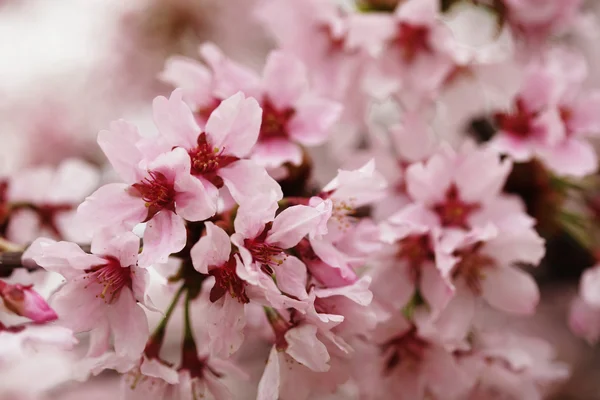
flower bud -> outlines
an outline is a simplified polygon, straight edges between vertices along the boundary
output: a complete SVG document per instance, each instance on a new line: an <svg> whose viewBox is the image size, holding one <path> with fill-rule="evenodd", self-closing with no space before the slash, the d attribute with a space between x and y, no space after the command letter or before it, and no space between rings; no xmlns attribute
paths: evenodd
<svg viewBox="0 0 600 400"><path fill-rule="evenodd" d="M32 285L25 286L18 284L13 285L0 281L0 295L7 309L20 316L26 317L36 322L41 323L48 322L58 319L57 315L40 295L32 289Z"/></svg>

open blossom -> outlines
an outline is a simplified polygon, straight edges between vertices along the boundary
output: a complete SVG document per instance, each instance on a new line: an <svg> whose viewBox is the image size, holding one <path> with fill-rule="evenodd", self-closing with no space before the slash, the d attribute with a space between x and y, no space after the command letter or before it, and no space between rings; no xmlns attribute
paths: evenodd
<svg viewBox="0 0 600 400"><path fill-rule="evenodd" d="M78 208L78 218L93 232L102 229L110 229L114 231L125 231L142 222L148 222L144 235L144 249L142 255L142 263L147 265L155 261L165 262L169 254L179 251L184 247L186 239L184 220L199 221L214 215L216 208L214 197L218 194L208 193L200 181L191 175L191 158L184 149L178 148L162 153L157 148L158 144L149 145L143 140L135 127L124 121L113 122L109 131L100 131L98 141L112 165L126 183L111 183L103 186L87 198Z"/></svg>
<svg viewBox="0 0 600 400"><path fill-rule="evenodd" d="M154 109L155 121L161 134L170 146L184 148L191 158L191 174L200 180L208 193L215 193L225 185L234 199L239 205L251 201L255 202L259 196L263 196L269 201L279 201L283 195L277 182L270 177L262 166L253 161L246 159L256 144L261 126L261 110L255 99L245 97L240 91L224 100L212 111L203 130L198 126L190 108L183 101L183 91L177 88L168 99L159 95L154 101Z"/></svg>
<svg viewBox="0 0 600 400"><path fill-rule="evenodd" d="M406 181L407 193L414 201L389 218L388 223L416 226L438 227L449 230L465 231L477 226L484 226L500 217L504 212L523 213L521 205L501 194L501 190L511 169L512 165L509 160L501 160L493 151L474 147L473 143L467 142L457 152L444 146L426 161L413 164L406 170Z"/></svg>
<svg viewBox="0 0 600 400"><path fill-rule="evenodd" d="M10 209L10 216L6 230L6 237L17 243L28 243L41 235L50 236L57 239L76 240L81 240L85 238L74 217L77 205L96 188L99 182L99 175L95 168L85 162L74 159L64 160L56 169L49 167L38 167L27 169L11 175L6 184L5 201Z"/></svg>
<svg viewBox="0 0 600 400"><path fill-rule="evenodd" d="M244 339L243 329L246 323L245 312L245 305L249 303L253 294L251 290L246 291L247 283L238 276L236 271L240 260L231 253L231 244L229 235L221 228L210 222L205 222L206 234L194 246L191 251L191 259L196 270L203 274L212 275L216 280L210 292L209 298L212 304L208 311L208 333L211 343L210 347L213 354L224 354L228 355L238 350Z"/></svg>
<svg viewBox="0 0 600 400"><path fill-rule="evenodd" d="M532 62L525 74L522 86L515 98L512 110L496 113L495 119L499 132L490 143L492 147L518 161L526 161L538 156L550 170L560 175L584 176L597 170L598 164L597 156L587 137L598 135L600 131L600 121L595 111L600 100L600 96L597 91L583 91L583 83L587 75L587 67L581 55L562 49L555 49L545 54L540 61Z"/></svg>
<svg viewBox="0 0 600 400"><path fill-rule="evenodd" d="M316 207L297 205L285 209L274 218L272 214L265 216L251 209L246 213L238 213L235 222L235 232L231 237L231 241L239 250L243 268L237 268L237 274L244 280L254 285L259 285L261 277L275 275L277 285L282 292L293 296L301 300L309 298L306 290L307 280L307 274L306 265L296 257L283 251L292 248L317 227L322 220L324 211Z"/></svg>
<svg viewBox="0 0 600 400"><path fill-rule="evenodd" d="M140 365L129 371L122 378L121 392L125 400L157 399L162 398L177 400L197 399L206 397L218 400L228 400L233 398L224 380L233 378L240 379L247 379L247 374L241 370L232 362L210 356L206 353L197 353L188 353L181 366L178 370L156 360L150 360L144 359Z"/></svg>
<svg viewBox="0 0 600 400"><path fill-rule="evenodd" d="M361 264L372 249L364 237L353 237L352 234L357 230L367 228L355 215L361 208L374 203L383 196L387 181L375 169L375 162L372 160L356 170L338 170L337 176L324 187L319 195L311 198L309 204L314 207L322 207L326 210L318 227L310 234L310 248L306 251L313 252L327 265L323 267L338 269L329 273L340 274L343 279L354 275L351 266ZM346 244L347 249L353 249L352 253L344 250L342 244ZM377 238L378 232L370 232ZM367 249L361 249L363 245Z"/></svg>
<svg viewBox="0 0 600 400"><path fill-rule="evenodd" d="M162 77L185 89L186 98L196 99L189 105L199 108L201 119L206 119L207 110L212 110L222 100L240 91L257 99L262 109L262 120L256 144L252 150L252 159L264 166L271 168L278 167L287 162L298 165L302 162L302 151L299 145L310 146L321 144L327 139L328 131L337 118L342 108L336 103L318 96L309 90L308 80L304 65L293 56L277 51L272 52L267 59L262 78L258 76L252 71L226 58L217 47L211 44L206 44L201 47L201 53L212 71L208 72L205 67L191 60L174 59L168 64ZM203 76L204 85L213 89L208 94L204 88L200 105L195 85L190 89L189 79L181 80L179 76L185 77L190 74L180 74L179 70L194 71L198 77ZM243 147L247 153L252 146Z"/></svg>
<svg viewBox="0 0 600 400"><path fill-rule="evenodd" d="M543 399L552 386L566 379L569 375L569 369L565 364L554 361L555 351L549 344L538 338L519 336L509 333L483 333L475 335L474 344L472 349L459 357L460 366L467 371L474 382L474 386L471 392L464 398L471 400L490 400L503 398L526 399Z"/></svg>
<svg viewBox="0 0 600 400"><path fill-rule="evenodd" d="M392 398L406 400L427 398L427 395L442 399L463 399L472 386L471 379L465 370L459 366L457 358L443 347L443 342L420 337L414 326L399 314L378 327L374 334L373 343L364 343L355 345L357 354L354 360L355 377L358 381L361 398L369 399ZM369 369L364 367L370 365Z"/></svg>
<svg viewBox="0 0 600 400"><path fill-rule="evenodd" d="M385 96L397 91L403 91L402 97L410 108L416 107L422 101L438 91L446 78L453 70L455 63L453 51L455 47L451 33L440 17L439 2L432 0L410 0L399 4L393 15L379 21L378 36L359 28L354 34L370 38L375 44L376 48L384 49L376 67L367 79L371 84L373 94L377 96ZM376 44L379 38L384 44Z"/></svg>
<svg viewBox="0 0 600 400"><path fill-rule="evenodd" d="M536 44L545 39L548 35L560 33L565 30L576 21L577 14L583 2L579 0L549 1L536 0L502 0L506 9L507 18L514 31L522 35L528 40Z"/></svg>
<svg viewBox="0 0 600 400"><path fill-rule="evenodd" d="M42 238L35 241L30 250L28 257L46 270L59 273L65 277L66 281L49 301L59 317L60 323L76 332L90 332L92 341L87 356L98 357L109 350L111 341L117 355L124 359L133 360L141 354L148 335L148 327L145 313L137 303L151 305L146 297L147 275L146 271L138 266L139 238L131 233L125 233L110 239L98 235L92 243L92 254L87 254L76 244L68 242L58 242Z"/></svg>

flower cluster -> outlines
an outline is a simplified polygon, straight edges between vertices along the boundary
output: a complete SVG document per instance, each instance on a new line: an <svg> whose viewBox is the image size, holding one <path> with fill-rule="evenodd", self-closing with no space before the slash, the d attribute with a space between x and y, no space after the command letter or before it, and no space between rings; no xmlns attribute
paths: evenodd
<svg viewBox="0 0 600 400"><path fill-rule="evenodd" d="M439 0L259 0L248 15L274 39L260 72L210 41L201 44L196 55L168 57L157 78L170 92L153 98L149 124L135 124L119 118L97 134L97 142L110 167L73 158L54 166L36 165L0 174L0 277L0 392L0 396L41 396L68 381L92 379L110 369L120 374L122 399L213 399L305 400L337 395L341 398L422 400L542 399L569 376L569 367L556 359L555 349L544 339L489 325L490 316L531 317L543 297L534 274L547 272L556 238L567 236L589 254L597 266L584 272L569 320L572 330L592 343L600 339L600 267L597 261L600 213L597 179L598 157L592 141L600 132L600 92L587 84L593 72L584 55L568 42L585 13L581 1L497 0L491 1ZM49 364L58 370L23 389L22 370L37 374Z"/></svg>

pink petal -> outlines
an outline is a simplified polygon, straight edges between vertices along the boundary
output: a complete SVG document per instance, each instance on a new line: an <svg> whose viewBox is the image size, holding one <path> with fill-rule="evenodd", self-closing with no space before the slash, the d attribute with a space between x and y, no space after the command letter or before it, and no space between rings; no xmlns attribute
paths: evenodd
<svg viewBox="0 0 600 400"><path fill-rule="evenodd" d="M206 235L202 236L196 244L191 248L191 258L195 269L199 272L207 275L210 267L217 267L226 263L229 259L231 249L231 245L229 235L221 228L215 225L211 221L205 221Z"/></svg>
<svg viewBox="0 0 600 400"><path fill-rule="evenodd" d="M175 206L177 214L189 221L199 221L207 219L213 216L217 212L218 196L218 191L216 187L209 182L192 176L188 173L182 172L175 178L174 187L177 192Z"/></svg>
<svg viewBox="0 0 600 400"><path fill-rule="evenodd" d="M31 260L36 264L49 271L56 272L68 279L74 278L82 273L85 269L105 263L104 259L97 256L85 253L79 246L74 243L68 242L56 242L50 239L42 238L37 238L23 254L23 260Z"/></svg>
<svg viewBox="0 0 600 400"><path fill-rule="evenodd" d="M265 241L270 244L277 245L283 249L287 249L293 247L304 237L317 227L320 221L321 216L321 212L313 207L298 205L287 208L281 212L275 219Z"/></svg>
<svg viewBox="0 0 600 400"><path fill-rule="evenodd" d="M328 352L326 346L317 339L317 328L313 325L306 324L291 329L286 332L285 337L288 347L285 352L305 366L316 372L325 372L329 370L329 361L330 357Z"/></svg>
<svg viewBox="0 0 600 400"><path fill-rule="evenodd" d="M455 172L457 186L462 199L466 201L475 202L481 202L497 196L502 189L512 168L512 164L508 159L502 160L494 151L476 149L469 152L462 161Z"/></svg>
<svg viewBox="0 0 600 400"><path fill-rule="evenodd" d="M101 229L107 228L120 229L130 229L137 224L143 221L146 217L148 212L141 198L132 196L128 192L129 186L125 184L115 183L111 183L101 187L88 197L77 209L77 219L85 229L91 232Z"/></svg>
<svg viewBox="0 0 600 400"><path fill-rule="evenodd" d="M237 351L241 346L244 340L244 328L246 324L245 305L226 293L218 302L212 304L209 308L206 316L208 324L208 334L210 338L210 344L211 354L222 357L227 358Z"/></svg>
<svg viewBox="0 0 600 400"><path fill-rule="evenodd" d="M201 132L200 128L197 124L191 109L183 100L183 89L175 89L168 99L162 96L156 97L153 102L153 110L154 122L160 133L166 140L169 145L174 146L181 146L188 150L195 148L197 144L197 139Z"/></svg>
<svg viewBox="0 0 600 400"><path fill-rule="evenodd" d="M330 130L341 115L342 107L339 103L323 98L310 95L304 95L298 102L295 107L295 113L289 123L289 136L294 140L306 146L315 146L323 143L329 138Z"/></svg>
<svg viewBox="0 0 600 400"><path fill-rule="evenodd" d="M140 140L141 136L135 126L123 120L119 120L111 123L110 130L103 130L99 132L97 141L99 145L115 170L127 183L133 183L139 180L143 176L143 172L138 167L139 162L143 159L143 155L136 145Z"/></svg>
<svg viewBox="0 0 600 400"><path fill-rule="evenodd" d="M265 369L258 385L258 389L257 400L279 400L280 377L279 354L274 345L270 352Z"/></svg>
<svg viewBox="0 0 600 400"><path fill-rule="evenodd" d="M137 305L135 300L131 292L128 288L123 288L120 293L117 301L108 308L108 316L113 334L113 344L117 355L126 358L133 360L139 358L144 348L149 335L148 322L145 314L141 307Z"/></svg>
<svg viewBox="0 0 600 400"><path fill-rule="evenodd" d="M372 278L369 276L363 276L354 283L347 286L336 288L323 288L321 289L317 288L313 290L318 298L326 298L334 296L343 296L361 306L368 306L371 302L373 298L373 294L369 288Z"/></svg>
<svg viewBox="0 0 600 400"><path fill-rule="evenodd" d="M438 269L432 265L424 265L422 269L421 279L419 283L421 293L433 312L440 312L448 305L455 293L454 287L448 280L443 278Z"/></svg>
<svg viewBox="0 0 600 400"><path fill-rule="evenodd" d="M268 168L275 168L280 166L287 162L289 162L295 165L301 165L303 156L301 148L297 144L285 139L274 139L257 143L253 150L251 159Z"/></svg>
<svg viewBox="0 0 600 400"><path fill-rule="evenodd" d="M212 43L206 43L200 46L200 54L210 67L213 73L213 92L217 98L226 98L234 94L239 91L241 91L248 96L259 97L260 91L259 92L260 82L259 77L251 70L237 63L226 57L216 45Z"/></svg>
<svg viewBox="0 0 600 400"><path fill-rule="evenodd" d="M572 305L569 317L569 326L575 334L586 339L591 344L597 343L597 342L600 337L600 309L592 306L584 301L582 298L577 298Z"/></svg>
<svg viewBox="0 0 600 400"><path fill-rule="evenodd" d="M385 47L386 41L394 35L397 26L396 22L391 15L383 13L351 13L348 18L348 31L345 42L348 48L366 50L370 55L379 56Z"/></svg>
<svg viewBox="0 0 600 400"><path fill-rule="evenodd" d="M59 165L50 184L51 188L45 201L55 204L64 203L79 203L95 189L99 186L100 177L97 168L83 161L76 159L67 159Z"/></svg>
<svg viewBox="0 0 600 400"><path fill-rule="evenodd" d="M451 164L449 164L445 157L440 154L436 154L429 159L426 164L420 163L412 164L406 171L406 180L407 190L410 196L414 199L428 205L443 201L445 192L451 183L453 178L453 169Z"/></svg>
<svg viewBox="0 0 600 400"><path fill-rule="evenodd" d="M250 160L240 160L219 170L219 175L223 180L235 201L241 206L264 202L263 204L275 203L283 198L283 194L279 185L273 178L271 178L263 167Z"/></svg>
<svg viewBox="0 0 600 400"><path fill-rule="evenodd" d="M90 282L82 276L69 280L55 293L50 297L50 305L58 315L60 325L71 329L74 333L87 332L100 326L106 321L106 303L96 295L102 290L89 284ZM73 303L73 299L79 300Z"/></svg>
<svg viewBox="0 0 600 400"><path fill-rule="evenodd" d="M169 211L163 210L154 216L147 224L144 234L144 241L143 250L139 258L139 265L148 266L154 263L163 263L167 262L169 255L177 252L183 249L186 243L186 231L183 219L177 215Z"/></svg>
<svg viewBox="0 0 600 400"><path fill-rule="evenodd" d="M545 164L553 171L560 175L568 175L576 177L583 177L598 171L598 157L592 145L586 141L574 139L567 139L553 147L540 152L540 157Z"/></svg>
<svg viewBox="0 0 600 400"><path fill-rule="evenodd" d="M255 144L259 134L262 117L262 110L255 99L250 97L246 98L242 92L238 92L230 97L222 101L218 107L211 113L206 125L206 132L209 138L209 143L219 149L223 149L224 154L232 155L238 157L245 157L250 151Z"/></svg>
<svg viewBox="0 0 600 400"><path fill-rule="evenodd" d="M574 113L568 123L568 127L578 134L597 136L600 132L600 116L598 113L598 109L600 109L600 91L596 90L589 94L578 100L572 111Z"/></svg>
<svg viewBox="0 0 600 400"><path fill-rule="evenodd" d="M275 108L282 109L293 106L300 97L308 88L307 71L301 61L292 55L277 50L272 52L268 55L263 73L263 84L266 96L273 102Z"/></svg>
<svg viewBox="0 0 600 400"><path fill-rule="evenodd" d="M144 358L140 367L140 372L145 376L159 378L170 384L176 384L179 378L177 373L174 369L169 367L155 359L148 359Z"/></svg>
<svg viewBox="0 0 600 400"><path fill-rule="evenodd" d="M585 302L594 307L600 308L600 267L598 266L591 268L587 269L582 275L580 285L580 290L581 296Z"/></svg>
<svg viewBox="0 0 600 400"><path fill-rule="evenodd" d="M137 265L140 242L139 237L130 232L125 232L116 236L111 234L109 235L99 234L95 235L91 245L91 249L92 253L105 256L112 256L118 259L123 267L128 267Z"/></svg>
<svg viewBox="0 0 600 400"><path fill-rule="evenodd" d="M375 170L375 163L373 158L360 168L353 170L345 170L339 169L336 177L323 188L322 192L336 191L331 195L332 200L345 201L350 207L357 208L381 198L384 194L383 190L387 187L387 183L382 175Z"/></svg>
<svg viewBox="0 0 600 400"><path fill-rule="evenodd" d="M292 256L286 256L281 265L277 265L274 269L277 281L277 285L282 292L303 300L309 297L306 291L307 279L307 274L306 265L296 257Z"/></svg>
<svg viewBox="0 0 600 400"><path fill-rule="evenodd" d="M185 102L192 108L198 108L211 102L213 98L211 91L212 87L211 82L211 75L210 71L196 60L181 56L171 56L165 63L165 67L159 76L162 80L170 83L176 87L181 88Z"/></svg>
<svg viewBox="0 0 600 400"><path fill-rule="evenodd" d="M539 300L539 291L535 280L527 273L515 267L507 266L486 269L485 274L485 278L481 281L482 295L487 302L492 306L504 312L527 315L534 313Z"/></svg>

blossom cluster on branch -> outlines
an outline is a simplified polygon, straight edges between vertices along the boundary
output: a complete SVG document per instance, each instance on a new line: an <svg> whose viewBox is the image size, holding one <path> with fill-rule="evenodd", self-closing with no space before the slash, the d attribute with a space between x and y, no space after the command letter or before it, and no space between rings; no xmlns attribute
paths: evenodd
<svg viewBox="0 0 600 400"><path fill-rule="evenodd" d="M47 391L73 380L85 381L112 369L120 374L122 399L214 399L307 400L337 394L340 398L421 400L542 399L569 376L569 369L545 340L488 325L485 316L491 312L531 317L540 301L540 290L532 272L542 261L551 238L560 230L595 255L599 238L592 223L600 220L595 177L599 160L592 141L600 134L600 91L586 84L590 72L584 55L567 41L587 11L579 0L399 1L259 0L251 14L276 42L260 71L235 60L213 43L202 43L198 58L170 56L158 78L173 90L152 100L153 129L142 129L121 118L97 134L97 143L114 172L106 172L92 160L67 159L57 166L33 166L0 176L0 345L0 398L44 398ZM583 272L580 297L574 301L569 323L575 333L595 343L600 337L600 265ZM322 183L311 175L323 160L317 152L326 151L325 163L340 167ZM48 293L41 293L50 281L61 282ZM36 384L23 381L23 370ZM510 69L519 79L505 79Z"/></svg>

